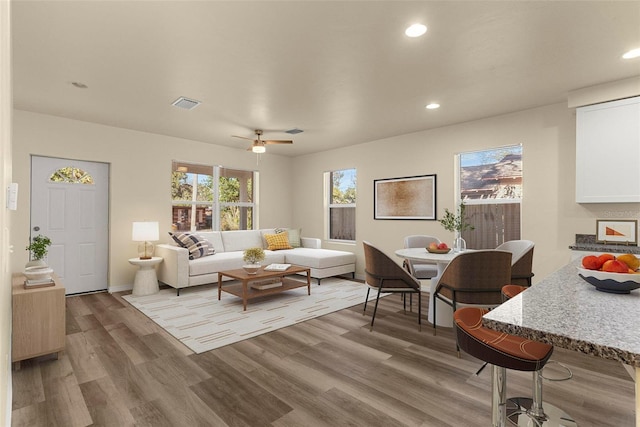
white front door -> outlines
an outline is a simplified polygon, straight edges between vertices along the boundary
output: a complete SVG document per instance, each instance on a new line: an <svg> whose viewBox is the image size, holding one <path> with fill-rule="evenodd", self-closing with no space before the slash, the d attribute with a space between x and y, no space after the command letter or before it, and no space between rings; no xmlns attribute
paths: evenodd
<svg viewBox="0 0 640 427"><path fill-rule="evenodd" d="M107 290L108 254L108 241L109 165L105 163L90 162L47 157L31 156L31 237L41 234L50 238L52 242L47 258L47 263L59 277L65 287L67 295L103 290Z"/></svg>

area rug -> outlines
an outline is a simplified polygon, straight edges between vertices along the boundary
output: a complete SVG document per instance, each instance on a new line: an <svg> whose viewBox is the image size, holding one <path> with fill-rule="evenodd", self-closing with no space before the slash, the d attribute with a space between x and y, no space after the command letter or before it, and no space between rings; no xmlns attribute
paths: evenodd
<svg viewBox="0 0 640 427"><path fill-rule="evenodd" d="M307 295L307 288L303 287L280 293L249 300L247 310L243 311L242 299L223 292L221 301L217 300L217 287L209 286L181 289L181 296L176 296L175 288L163 289L158 293L147 296L137 296L129 295L122 297L197 354L253 337L362 303L365 299L368 286L363 283L334 278L322 279L321 285L311 284L311 295ZM375 299L376 292L371 292L369 299Z"/></svg>

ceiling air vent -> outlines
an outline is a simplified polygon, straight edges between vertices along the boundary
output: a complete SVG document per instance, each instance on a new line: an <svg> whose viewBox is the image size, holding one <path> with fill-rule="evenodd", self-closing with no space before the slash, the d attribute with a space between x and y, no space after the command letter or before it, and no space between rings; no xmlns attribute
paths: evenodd
<svg viewBox="0 0 640 427"><path fill-rule="evenodd" d="M303 130L297 128L293 128L293 129L286 130L285 133L292 134L298 134L303 132Z"/></svg>
<svg viewBox="0 0 640 427"><path fill-rule="evenodd" d="M188 110L190 110L198 106L201 102L196 100L191 99L184 97L180 97L172 103L172 105L181 108Z"/></svg>

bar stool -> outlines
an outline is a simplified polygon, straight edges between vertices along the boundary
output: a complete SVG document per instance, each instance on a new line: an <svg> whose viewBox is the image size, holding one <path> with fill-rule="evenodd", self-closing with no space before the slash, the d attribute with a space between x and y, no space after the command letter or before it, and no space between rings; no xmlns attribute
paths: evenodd
<svg viewBox="0 0 640 427"><path fill-rule="evenodd" d="M527 409L531 407L533 401L529 398L521 397L512 397L507 400L507 417L518 426L518 414L522 414ZM555 360L549 360L545 366L556 365L565 370L566 375L562 377L554 378L544 376L544 371L540 373L541 377L549 381L563 381L571 379L573 376L571 369L567 366ZM514 297L528 288L528 286L512 285L505 285L501 290L503 301L505 301ZM544 405L548 405L546 402Z"/></svg>
<svg viewBox="0 0 640 427"><path fill-rule="evenodd" d="M505 301L514 297L528 288L527 286L516 285L510 284L511 285L506 285L502 287L501 292L503 301Z"/></svg>
<svg viewBox="0 0 640 427"><path fill-rule="evenodd" d="M490 364L492 368L492 427L505 427L508 419L514 425L551 426L561 426L572 427L577 425L572 418L561 410L548 404L542 405L542 378L540 374L542 369L550 358L553 351L553 346L539 342L497 331L482 326L482 317L489 310L473 307L464 307L455 311L454 316L458 344L461 349L471 355ZM521 411L517 410L508 417L506 395L506 369L533 372L533 398L530 408ZM528 418L529 424L521 424L518 416L524 413Z"/></svg>

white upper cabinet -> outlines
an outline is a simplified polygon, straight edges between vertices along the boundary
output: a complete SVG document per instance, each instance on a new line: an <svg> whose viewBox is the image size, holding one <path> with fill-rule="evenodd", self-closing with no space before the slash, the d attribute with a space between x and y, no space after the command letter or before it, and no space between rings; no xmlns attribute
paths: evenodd
<svg viewBox="0 0 640 427"><path fill-rule="evenodd" d="M576 157L576 203L607 203L640 202L640 96L621 100L577 108Z"/></svg>

